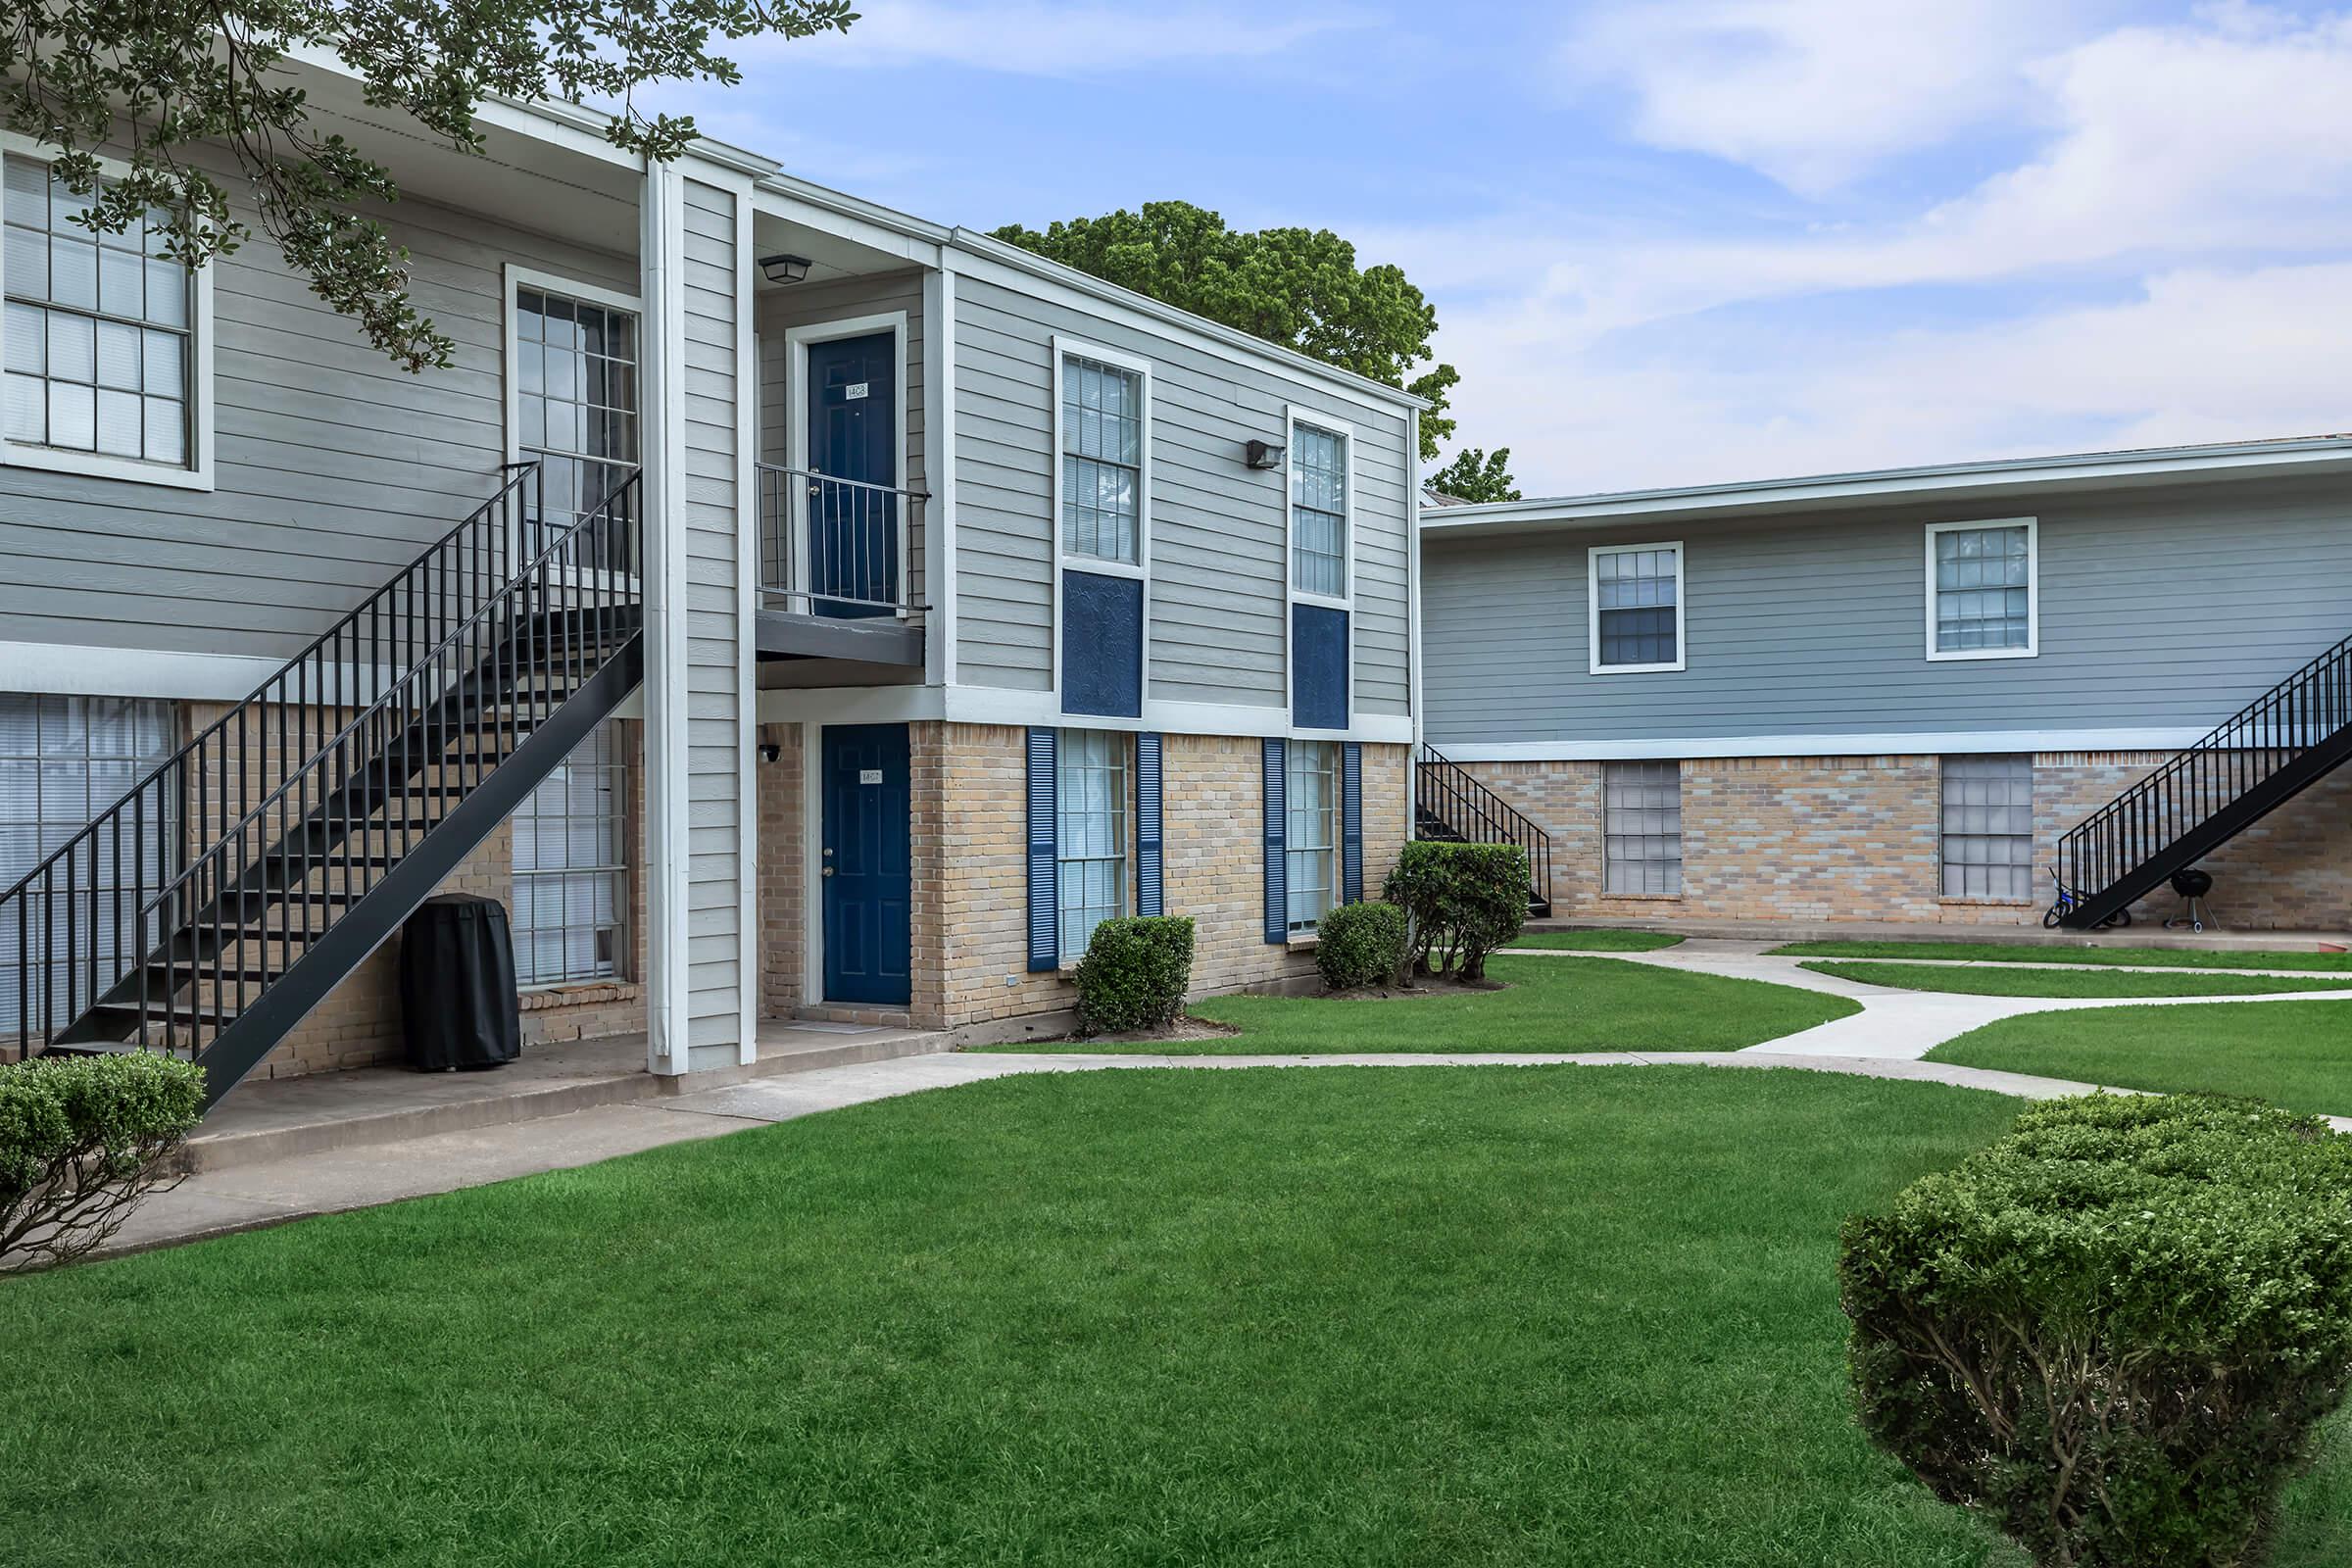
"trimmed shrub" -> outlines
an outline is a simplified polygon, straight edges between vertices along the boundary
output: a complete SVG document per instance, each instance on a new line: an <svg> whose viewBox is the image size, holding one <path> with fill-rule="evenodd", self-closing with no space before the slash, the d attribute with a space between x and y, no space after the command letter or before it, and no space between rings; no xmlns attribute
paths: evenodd
<svg viewBox="0 0 2352 1568"><path fill-rule="evenodd" d="M131 1053L97 1056L40 1058L0 1067L0 1273L61 1262L82 1255L115 1234L137 1201L150 1191L177 1182L166 1176L167 1161L202 1114L203 1071L192 1063L155 1054Z"/></svg>
<svg viewBox="0 0 2352 1568"><path fill-rule="evenodd" d="M1487 956L1518 935L1528 911L1530 885L1526 855L1517 845L1417 841L1406 843L1384 887L1384 899L1404 908L1410 931L1405 958L1413 975L1453 975L1466 982L1484 979Z"/></svg>
<svg viewBox="0 0 2352 1568"><path fill-rule="evenodd" d="M2282 1486L2308 1457L2315 1429L2344 1398L2352 1363L2352 1143L2314 1119L2220 1097L2093 1097L2034 1108L1999 1143L1899 1194L1888 1214L1851 1217L1843 1228L1840 1277L1862 1425L1944 1500L1983 1508L2042 1564L2079 1568L2220 1568L2254 1561Z"/></svg>
<svg viewBox="0 0 2352 1568"><path fill-rule="evenodd" d="M1316 964L1327 987L1337 992L1392 982L1404 966L1407 924L1404 909L1394 904L1358 902L1334 907L1323 914L1317 928Z"/></svg>
<svg viewBox="0 0 2352 1568"><path fill-rule="evenodd" d="M1078 991L1078 1033L1083 1036L1165 1028L1181 1013L1189 986L1195 948L1195 923L1190 917L1152 916L1106 918L1096 927L1075 975Z"/></svg>

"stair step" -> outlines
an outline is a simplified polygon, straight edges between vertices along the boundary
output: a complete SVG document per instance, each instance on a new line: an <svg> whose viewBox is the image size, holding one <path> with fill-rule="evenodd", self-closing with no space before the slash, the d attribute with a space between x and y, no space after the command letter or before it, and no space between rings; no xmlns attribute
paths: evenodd
<svg viewBox="0 0 2352 1568"><path fill-rule="evenodd" d="M154 1023L174 1024L204 1023L218 1025L233 1021L240 1009L222 1007L216 1002L187 1002L157 996L143 1007L135 1001L122 1004L101 1004L88 1008L69 1033L77 1033L84 1028L118 1028L124 1034L133 1033L142 1018Z"/></svg>

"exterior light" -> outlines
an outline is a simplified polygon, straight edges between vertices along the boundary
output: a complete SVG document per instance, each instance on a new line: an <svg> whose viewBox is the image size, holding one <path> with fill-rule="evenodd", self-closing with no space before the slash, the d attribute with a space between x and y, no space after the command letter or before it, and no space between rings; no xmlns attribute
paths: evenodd
<svg viewBox="0 0 2352 1568"><path fill-rule="evenodd" d="M759 264L768 282L779 284L794 284L806 280L812 264L808 258L787 254L779 254L760 258Z"/></svg>
<svg viewBox="0 0 2352 1568"><path fill-rule="evenodd" d="M1276 469L1282 466L1286 456L1286 449L1283 445L1252 439L1248 442L1246 448L1246 462L1249 468L1260 470Z"/></svg>

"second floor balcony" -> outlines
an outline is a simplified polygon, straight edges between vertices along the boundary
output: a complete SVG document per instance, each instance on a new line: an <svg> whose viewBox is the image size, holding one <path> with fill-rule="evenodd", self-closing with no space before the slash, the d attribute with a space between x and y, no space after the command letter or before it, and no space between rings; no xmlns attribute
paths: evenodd
<svg viewBox="0 0 2352 1568"><path fill-rule="evenodd" d="M916 591L926 494L911 488L832 476L811 468L763 463L758 466L757 524L760 538L759 647L762 658L834 658L919 667L923 658L923 606Z"/></svg>

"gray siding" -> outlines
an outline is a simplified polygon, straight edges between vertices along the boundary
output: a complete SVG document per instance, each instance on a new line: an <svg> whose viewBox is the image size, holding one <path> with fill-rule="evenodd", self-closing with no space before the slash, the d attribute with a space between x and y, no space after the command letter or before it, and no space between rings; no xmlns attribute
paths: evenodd
<svg viewBox="0 0 2352 1568"><path fill-rule="evenodd" d="M735 197L729 192L687 179L684 188L685 473L687 658L687 992L688 1037L697 1068L730 1060L742 1025L740 941L744 819L740 768L750 737L743 734L737 514L737 405L751 390L739 375Z"/></svg>
<svg viewBox="0 0 2352 1568"><path fill-rule="evenodd" d="M1145 359L1152 364L1150 681L1152 700L1281 706L1285 698L1285 475L1245 468L1241 451L1248 439L1283 440L1285 405L1308 409L1354 428L1356 564L1354 704L1358 714L1401 714L1407 710L1406 420L1334 396L1319 383L1170 327L1140 327L965 275L957 280L956 330L958 664L962 682L1036 691L1052 689L1050 605L1054 567L1052 341L1057 332Z"/></svg>
<svg viewBox="0 0 2352 1568"><path fill-rule="evenodd" d="M924 363L923 272L914 270L760 291L758 300L760 461L785 465L792 459L786 332L790 327L904 311L907 318L906 378L906 429L902 432L908 488L919 492L927 489L923 457L927 414ZM924 573L926 549L925 528L919 523L909 529L910 584L919 604L932 600Z"/></svg>
<svg viewBox="0 0 2352 1568"><path fill-rule="evenodd" d="M502 264L511 263L634 294L634 258L583 249L412 197L385 218L394 238L410 248L416 301L456 343L454 366L410 376L366 344L352 324L318 301L262 239L214 266L217 489L209 493L0 466L0 639L285 658L470 513L494 492L505 456Z"/></svg>
<svg viewBox="0 0 2352 1568"><path fill-rule="evenodd" d="M1979 503L1736 523L1647 524L1493 542L1427 537L1423 566L1424 682L1432 743L1624 743L1631 758L1643 740L1758 735L2210 726L2352 630L2352 487L2336 482L2254 485L2219 483L2077 495L2040 502ZM1924 657L1926 523L2029 514L2039 518L2039 658L1932 662ZM1686 671L1593 676L1588 672L1588 547L1680 538L1686 545Z"/></svg>

